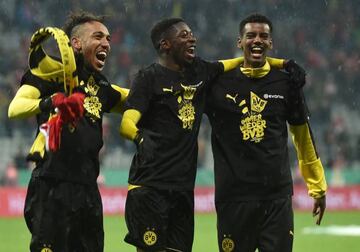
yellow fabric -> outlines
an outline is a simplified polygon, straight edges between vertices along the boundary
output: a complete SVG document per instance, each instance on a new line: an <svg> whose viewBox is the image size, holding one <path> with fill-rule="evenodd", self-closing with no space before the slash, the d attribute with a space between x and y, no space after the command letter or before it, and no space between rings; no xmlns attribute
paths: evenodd
<svg viewBox="0 0 360 252"><path fill-rule="evenodd" d="M223 64L224 68L224 72L226 72L233 69L237 67L244 62L244 57L240 57L231 59L223 60L219 60L219 62L221 62Z"/></svg>
<svg viewBox="0 0 360 252"><path fill-rule="evenodd" d="M114 84L110 85L117 91L121 94L121 99L111 110L111 112L122 113L123 113L124 104L126 100L129 93L129 89L125 88L121 88L121 87Z"/></svg>
<svg viewBox="0 0 360 252"><path fill-rule="evenodd" d="M76 73L76 65L74 53L69 39L63 30L55 27L44 27L46 28L41 28L33 34L29 51L29 67L31 72L35 75L43 79L51 81L62 82L64 83L64 88L67 93L71 94L74 87L78 86L78 77ZM44 41L48 39L51 35L57 43L60 53L62 62L58 62L47 55L46 54L41 45Z"/></svg>
<svg viewBox="0 0 360 252"><path fill-rule="evenodd" d="M134 140L137 134L138 130L137 126L136 126L141 117L141 113L138 111L134 109L129 109L124 112L119 131L120 131L120 135L130 140Z"/></svg>
<svg viewBox="0 0 360 252"><path fill-rule="evenodd" d="M319 159L318 158L314 144L311 136L309 127L307 123L300 125L290 125L289 127L290 131L292 134L292 138L298 154L298 158L299 160L303 160L306 162L311 162L317 159Z"/></svg>
<svg viewBox="0 0 360 252"><path fill-rule="evenodd" d="M47 55L39 61L37 67L32 68L31 71L34 75L48 81L52 81L63 82L64 78L63 72L63 68L62 64L58 61L53 59Z"/></svg>
<svg viewBox="0 0 360 252"><path fill-rule="evenodd" d="M250 78L261 78L263 77L269 73L271 68L269 63L266 59L266 61L265 65L259 68L250 68L240 67L241 72L245 75Z"/></svg>
<svg viewBox="0 0 360 252"><path fill-rule="evenodd" d="M274 58L270 57L266 57L266 59L269 63L271 67L279 69L283 69L284 68L284 64L285 60L283 59Z"/></svg>
<svg viewBox="0 0 360 252"><path fill-rule="evenodd" d="M327 185L324 173L324 171L320 158L316 160L315 161L306 163L302 160L299 160L299 163L300 171L306 183L308 190L308 195L314 198L319 198L323 197L326 193L327 189Z"/></svg>
<svg viewBox="0 0 360 252"><path fill-rule="evenodd" d="M40 113L39 104L41 99L39 99L40 95L40 91L36 88L32 86L24 84L20 87L15 96L11 102L8 109L8 117L13 119L14 118L18 119L25 118L32 116L36 114Z"/></svg>
<svg viewBox="0 0 360 252"><path fill-rule="evenodd" d="M223 64L224 68L224 72L226 72L240 66L244 61L244 57L239 57L237 58L230 59L224 60L218 60ZM271 65L269 66L279 69L283 69L285 60L283 59L274 58L270 57L266 57L267 62Z"/></svg>
<svg viewBox="0 0 360 252"><path fill-rule="evenodd" d="M56 82L63 82L65 90L70 94L71 94L74 87L78 86L78 78L76 72L76 65L74 53L69 40L65 32L60 29L53 27L47 27L40 29L34 33L31 39L31 44L29 50L29 67L32 74L46 80ZM40 112L39 106L40 100L40 91L36 88L32 86L24 84L20 88L11 102L8 109L8 118L24 118L32 116ZM60 53L62 62L58 62L47 55L46 54L41 45L44 41L48 39L51 35L57 43ZM45 137L39 133L36 138L30 150L30 155L37 153L43 158L45 151Z"/></svg>
<svg viewBox="0 0 360 252"><path fill-rule="evenodd" d="M44 135L40 132L39 132L36 138L33 143L29 152L30 155L33 155L35 153L39 153L40 157L43 158L45 153L46 140Z"/></svg>
<svg viewBox="0 0 360 252"><path fill-rule="evenodd" d="M308 189L308 193L311 197L315 198L319 198L325 195L327 189L327 185L322 164L319 157L317 155L315 147L311 136L309 127L307 123L301 125L290 125L290 130L295 147L296 148L300 171L307 185Z"/></svg>
<svg viewBox="0 0 360 252"><path fill-rule="evenodd" d="M36 88L32 86L24 84L20 87L15 96L11 102L9 106L8 113L8 117L17 119L26 118L34 115L40 113L39 104L41 99L39 99L40 95L40 91ZM46 142L45 138L43 134L39 133L36 138L29 152L30 155L33 155L35 153L39 153L40 157L43 157L45 152L45 146Z"/></svg>
<svg viewBox="0 0 360 252"><path fill-rule="evenodd" d="M128 187L128 191L132 190L133 189L141 187L140 185L135 185L129 184Z"/></svg>

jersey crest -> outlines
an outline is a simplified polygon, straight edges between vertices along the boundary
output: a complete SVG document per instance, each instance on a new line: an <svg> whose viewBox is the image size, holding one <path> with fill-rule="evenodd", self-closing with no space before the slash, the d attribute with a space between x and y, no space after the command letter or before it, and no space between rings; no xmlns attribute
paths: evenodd
<svg viewBox="0 0 360 252"><path fill-rule="evenodd" d="M196 113L195 108L192 103L195 94L197 89L203 82L202 81L198 83L199 84L186 86L187 85L180 84L183 90L179 96L177 97L178 107L178 117L182 122L183 129L187 129L191 130L195 121L195 117Z"/></svg>
<svg viewBox="0 0 360 252"><path fill-rule="evenodd" d="M148 230L144 233L143 238L144 243L149 246L153 246L157 241L157 235L154 230L154 229L152 230Z"/></svg>
<svg viewBox="0 0 360 252"><path fill-rule="evenodd" d="M84 107L86 111L86 115L90 117L93 121L97 120L101 118L101 115L102 105L99 99L100 98L96 96L100 88L95 82L93 76L90 76L84 89L87 95L84 100ZM85 85L82 81L79 85Z"/></svg>
<svg viewBox="0 0 360 252"><path fill-rule="evenodd" d="M238 94L233 95L229 94L225 94L225 98L232 102L236 105L241 108L241 111L243 115L243 119L241 121L240 126L240 130L243 136L243 141L250 141L258 143L263 139L265 135L266 121L262 117L262 112L265 108L267 104L266 100L262 99L254 93L250 91L250 108L247 104L246 100L244 99L239 102L237 98L238 98Z"/></svg>
<svg viewBox="0 0 360 252"><path fill-rule="evenodd" d="M223 239L221 244L222 250L224 252L230 252L234 251L235 245L234 241L229 237L231 236L227 236L225 235Z"/></svg>

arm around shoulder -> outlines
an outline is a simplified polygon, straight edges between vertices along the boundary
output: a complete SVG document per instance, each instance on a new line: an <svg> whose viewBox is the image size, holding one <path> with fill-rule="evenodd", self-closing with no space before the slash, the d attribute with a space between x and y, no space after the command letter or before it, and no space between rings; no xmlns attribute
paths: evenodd
<svg viewBox="0 0 360 252"><path fill-rule="evenodd" d="M129 109L124 112L120 127L119 129L120 135L127 139L134 141L138 133L137 123L138 123L141 117L141 113L137 110L133 109Z"/></svg>
<svg viewBox="0 0 360 252"><path fill-rule="evenodd" d="M120 87L120 86L113 84L112 83L111 87L120 93L121 97L119 101L116 104L111 110L111 112L119 113L123 113L124 111L124 105L129 93L129 89Z"/></svg>

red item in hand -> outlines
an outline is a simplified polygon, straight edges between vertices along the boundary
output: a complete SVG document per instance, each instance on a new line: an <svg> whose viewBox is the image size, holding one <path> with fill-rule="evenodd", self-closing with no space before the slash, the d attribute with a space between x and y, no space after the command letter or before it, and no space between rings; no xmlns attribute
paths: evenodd
<svg viewBox="0 0 360 252"><path fill-rule="evenodd" d="M40 130L44 135L46 139L46 149L51 151L54 152L58 150L60 146L61 140L61 132L63 123L64 123L59 115L57 115L53 117L48 121L40 126Z"/></svg>
<svg viewBox="0 0 360 252"><path fill-rule="evenodd" d="M57 108L58 109L58 113L62 120L66 123L75 123L78 119L82 117L84 113L84 107L83 107L85 95L82 93L77 92L67 97L64 94L60 93L55 94L52 98L53 106Z"/></svg>
<svg viewBox="0 0 360 252"><path fill-rule="evenodd" d="M84 112L84 107L83 107L85 95L77 92L67 97L62 93L56 93L52 98L53 107L54 105L58 110L57 114L48 121L40 126L40 131L45 135L46 139L46 149L53 152L57 151L60 147L61 139L61 134L62 128L64 123L71 123L74 127L77 121L83 116Z"/></svg>

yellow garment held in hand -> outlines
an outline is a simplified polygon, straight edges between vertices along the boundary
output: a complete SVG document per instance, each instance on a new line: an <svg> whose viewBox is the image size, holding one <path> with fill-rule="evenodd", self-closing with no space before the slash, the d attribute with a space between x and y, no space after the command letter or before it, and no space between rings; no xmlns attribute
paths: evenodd
<svg viewBox="0 0 360 252"><path fill-rule="evenodd" d="M76 70L76 63L73 49L72 48L69 39L63 30L55 27L44 27L46 28L41 28L32 35L29 53L29 67L32 74L42 79L52 82L63 83L65 92L70 95L73 90L78 84L78 78ZM31 148L28 156L30 160L37 156L41 158L44 157L46 141L45 137L39 132ZM43 48L42 43L52 36L57 43L61 58L61 62L54 59L46 54Z"/></svg>
<svg viewBox="0 0 360 252"><path fill-rule="evenodd" d="M76 70L76 63L73 49L72 48L69 39L63 30L55 27L47 27L40 29L34 33L31 39L31 43L29 53L29 65L31 73L37 76L48 81L64 83L64 88L66 93L71 94L73 89L78 85L78 78ZM61 62L57 61L46 54L41 44L50 37L53 37L57 43L60 52Z"/></svg>

